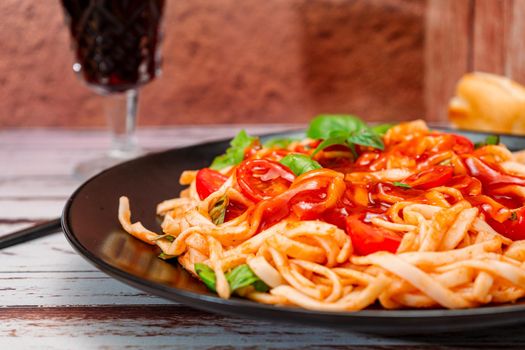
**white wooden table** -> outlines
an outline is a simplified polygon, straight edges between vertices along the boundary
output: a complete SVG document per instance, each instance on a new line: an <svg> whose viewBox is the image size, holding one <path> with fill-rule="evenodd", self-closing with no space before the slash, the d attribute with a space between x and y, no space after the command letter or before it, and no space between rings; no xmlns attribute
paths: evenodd
<svg viewBox="0 0 525 350"><path fill-rule="evenodd" d="M197 349L263 348L288 349L303 348L316 349L358 347L364 349L413 349L470 346L475 348L486 347L525 348L525 325L456 335L385 337L229 317L207 313L167 301L134 289L111 278L93 267L74 252L62 234L57 234L8 248L0 251L0 349L50 348L54 349L121 348L164 348ZM94 157L104 151L108 145L108 137L101 131L30 130L32 129L0 131L0 235L58 216L68 196L80 183L71 177L73 167L77 162ZM218 125L203 127L154 128L140 130L139 139L142 145L152 151L232 136L241 126ZM280 130L285 126L245 126L248 132L256 134Z"/></svg>

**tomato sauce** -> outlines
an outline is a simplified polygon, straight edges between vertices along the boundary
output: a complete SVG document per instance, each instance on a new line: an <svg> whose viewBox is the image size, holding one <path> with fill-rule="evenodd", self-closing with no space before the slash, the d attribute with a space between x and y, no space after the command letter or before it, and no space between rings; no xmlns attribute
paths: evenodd
<svg viewBox="0 0 525 350"><path fill-rule="evenodd" d="M473 143L463 136L424 130L407 130L404 134L403 123L388 131L384 138L384 151L358 145L354 150L341 146L331 146L313 157L323 168L297 177L278 160L290 153L311 154L320 141L316 140L296 145L290 149L281 148L263 149L258 143L246 151L246 159L235 169L236 188L256 205L264 207L258 232L287 217L299 220L322 220L346 230L356 241L357 247L364 239L374 243L368 246L394 251L400 241L398 234L372 225L365 219L371 215L379 215L386 219L389 208L394 204L401 201L433 204L429 191L438 187L446 187L460 192L464 198L484 214L488 223L500 233L514 239L518 237L525 239L525 199L505 189L509 186L525 186L525 178L504 173L497 165L486 162L483 148L475 150ZM224 178L209 172L199 177L210 183L196 185L201 197L224 182ZM390 169L406 169L410 175L397 181L388 181L374 174ZM231 208L227 218L237 216L245 207ZM455 198L444 191L441 197L454 205ZM370 253L369 249L361 244L362 253ZM352 174L351 180L342 180L347 174Z"/></svg>

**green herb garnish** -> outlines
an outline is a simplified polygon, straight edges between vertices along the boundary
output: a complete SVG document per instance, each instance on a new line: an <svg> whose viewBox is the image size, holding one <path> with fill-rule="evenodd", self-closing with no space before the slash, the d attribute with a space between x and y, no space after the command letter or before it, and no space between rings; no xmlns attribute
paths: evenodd
<svg viewBox="0 0 525 350"><path fill-rule="evenodd" d="M397 187L405 188L407 189L411 189L412 187L408 184L400 182L393 182L392 184Z"/></svg>
<svg viewBox="0 0 525 350"><path fill-rule="evenodd" d="M510 219L512 221L516 221L518 218L517 214L514 210L511 214Z"/></svg>
<svg viewBox="0 0 525 350"><path fill-rule="evenodd" d="M210 217L212 221L215 225L219 225L223 223L224 223L226 211L229 204L229 198L225 195L224 195L217 200L212 208L209 212Z"/></svg>
<svg viewBox="0 0 525 350"><path fill-rule="evenodd" d="M232 291L233 292L238 289L253 285L256 290L262 292L266 291L270 288L257 276L255 274L247 264L243 264L238 266L231 270L226 274L226 278L229 284Z"/></svg>
<svg viewBox="0 0 525 350"><path fill-rule="evenodd" d="M270 148L274 147L281 148L286 148L293 142L299 140L299 138L297 137L287 137L281 138L275 137L277 138L271 138L264 142L263 145L266 148Z"/></svg>
<svg viewBox="0 0 525 350"><path fill-rule="evenodd" d="M225 274L225 276L229 284L231 292L234 292L238 289L252 285L258 292L266 292L269 288L251 269L247 264L243 264L236 267ZM208 265L200 263L196 263L194 267L197 274L209 289L216 292L216 279L215 272Z"/></svg>
<svg viewBox="0 0 525 350"><path fill-rule="evenodd" d="M475 148L476 149L489 145L497 145L500 143L500 139L499 135L487 135L484 142L478 142L474 144Z"/></svg>
<svg viewBox="0 0 525 350"><path fill-rule="evenodd" d="M215 292L216 292L216 279L215 272L208 265L200 263L195 263L194 267L195 271L200 278L207 287L211 290Z"/></svg>
<svg viewBox="0 0 525 350"><path fill-rule="evenodd" d="M245 130L241 130L232 140L230 143L230 147L226 150L225 154L216 157L210 166L211 169L218 170L222 169L226 167L235 165L243 161L245 151L257 138L248 135Z"/></svg>
<svg viewBox="0 0 525 350"><path fill-rule="evenodd" d="M355 145L359 145L384 150L384 145L382 140L382 136L390 126L384 125L379 125L375 127L370 127L356 116L350 115L320 115L312 120L307 131L307 136L314 139L324 139L315 150L312 155L312 157L320 151L330 146L338 144L344 145L350 148L356 157Z"/></svg>
<svg viewBox="0 0 525 350"><path fill-rule="evenodd" d="M292 153L285 156L280 161L280 163L288 167L297 176L312 170L322 168L322 167L319 163L312 159L308 156L303 154Z"/></svg>
<svg viewBox="0 0 525 350"><path fill-rule="evenodd" d="M158 257L159 258L163 260L166 260L171 259L177 257L175 256L166 254L162 252L162 253L159 254Z"/></svg>
<svg viewBox="0 0 525 350"><path fill-rule="evenodd" d="M375 133L381 135L379 136L384 136L389 129L395 125L391 124L378 124L380 125L375 125L370 128L375 132Z"/></svg>

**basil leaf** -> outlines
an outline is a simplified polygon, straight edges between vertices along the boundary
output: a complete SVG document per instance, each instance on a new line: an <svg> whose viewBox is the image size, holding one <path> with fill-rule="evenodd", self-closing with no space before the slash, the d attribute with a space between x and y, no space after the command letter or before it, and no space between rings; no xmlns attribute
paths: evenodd
<svg viewBox="0 0 525 350"><path fill-rule="evenodd" d="M285 148L289 146L292 142L299 140L299 138L295 137L290 137L286 138L271 138L264 142L263 146L266 148L270 148L274 147L281 148Z"/></svg>
<svg viewBox="0 0 525 350"><path fill-rule="evenodd" d="M316 148L312 154L311 157L313 157L320 151L328 147L333 145L342 144L344 145L348 136L349 135L345 135L343 136L330 137L328 138L323 140Z"/></svg>
<svg viewBox="0 0 525 350"><path fill-rule="evenodd" d="M485 140L484 142L478 142L474 144L474 148L476 149L489 145L497 145L500 143L500 139L499 135L488 135Z"/></svg>
<svg viewBox="0 0 525 350"><path fill-rule="evenodd" d="M253 285L254 289L258 292L266 292L270 289L268 285L261 280L259 280L253 283Z"/></svg>
<svg viewBox="0 0 525 350"><path fill-rule="evenodd" d="M257 139L248 135L245 130L241 130L232 140L230 143L230 147L226 150L225 154L216 157L210 166L211 169L218 170L222 169L226 167L235 165L241 162L244 158L244 153L247 147L248 147Z"/></svg>
<svg viewBox="0 0 525 350"><path fill-rule="evenodd" d="M215 272L208 265L200 263L195 263L194 267L195 271L200 278L207 287L211 290L215 292L216 292L216 279Z"/></svg>
<svg viewBox="0 0 525 350"><path fill-rule="evenodd" d="M384 150L384 144L381 137L392 125L390 124L382 124L369 128L363 121L356 117L351 115L321 115L313 119L307 131L307 136L311 138L323 140L313 152L312 157L322 150L332 145L341 144L351 148L354 158L358 157L355 148L355 144Z"/></svg>
<svg viewBox="0 0 525 350"><path fill-rule="evenodd" d="M400 182L393 182L392 184L395 186L403 188L411 189L412 187L408 184Z"/></svg>
<svg viewBox="0 0 525 350"><path fill-rule="evenodd" d="M353 133L366 128L366 124L362 120L355 116L351 115L319 115L312 120L306 133L307 137L314 139L326 139L330 137L330 133L337 131L341 131L349 133Z"/></svg>
<svg viewBox="0 0 525 350"><path fill-rule="evenodd" d="M349 143L351 143L374 148L384 150L384 145L381 137L377 134L370 130L364 130L364 131L349 136L346 141Z"/></svg>
<svg viewBox="0 0 525 350"><path fill-rule="evenodd" d="M288 167L297 176L312 170L322 168L322 167L319 163L312 159L308 156L303 154L298 154L290 153L280 160L280 163Z"/></svg>
<svg viewBox="0 0 525 350"><path fill-rule="evenodd" d="M225 195L222 196L222 197L217 200L212 208L209 212L210 217L212 221L215 225L219 225L223 223L224 223L226 211L229 204L229 198Z"/></svg>
<svg viewBox="0 0 525 350"><path fill-rule="evenodd" d="M496 145L500 143L500 137L497 135L490 135L486 137L485 144L488 145Z"/></svg>
<svg viewBox="0 0 525 350"><path fill-rule="evenodd" d="M266 286L266 290L268 290L268 286L257 276L255 274L247 264L243 264L238 266L226 274L226 278L230 286L231 291L233 292L238 289L252 285L259 291Z"/></svg>
<svg viewBox="0 0 525 350"><path fill-rule="evenodd" d="M166 254L162 252L162 253L159 254L158 257L159 258L163 260L166 260L171 259L177 257L175 256Z"/></svg>
<svg viewBox="0 0 525 350"><path fill-rule="evenodd" d="M163 234L165 235L160 235L154 238L153 240L156 241L161 239L165 239L169 241L169 242L173 242L175 239L175 237L169 234Z"/></svg>
<svg viewBox="0 0 525 350"><path fill-rule="evenodd" d="M394 126L393 124L388 124L388 123L386 124L381 124L372 126L371 129L373 132L381 136L383 136L390 128Z"/></svg>

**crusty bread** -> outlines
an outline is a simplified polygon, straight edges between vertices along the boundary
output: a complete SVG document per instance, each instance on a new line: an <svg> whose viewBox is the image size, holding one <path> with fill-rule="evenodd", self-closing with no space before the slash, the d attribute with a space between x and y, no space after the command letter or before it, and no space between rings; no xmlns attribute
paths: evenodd
<svg viewBox="0 0 525 350"><path fill-rule="evenodd" d="M485 73L475 72L463 76L458 83L456 89L456 96L452 98L449 104L449 119L456 126L463 129L477 130L506 133L525 134L525 87L507 78L497 75Z"/></svg>

